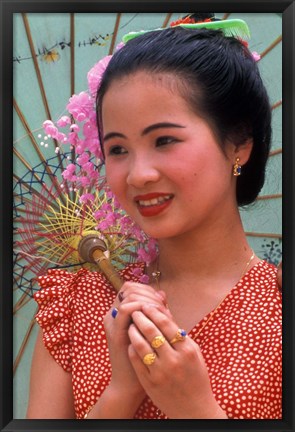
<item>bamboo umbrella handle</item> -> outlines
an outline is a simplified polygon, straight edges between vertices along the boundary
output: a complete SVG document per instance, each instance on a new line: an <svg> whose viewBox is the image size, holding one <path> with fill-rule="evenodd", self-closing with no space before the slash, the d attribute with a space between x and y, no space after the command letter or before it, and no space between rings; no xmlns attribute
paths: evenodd
<svg viewBox="0 0 295 432"><path fill-rule="evenodd" d="M93 234L85 235L79 243L78 250L79 254L83 260L89 262L96 263L100 269L104 274L115 289L118 292L121 288L124 282L121 278L119 274L116 270L111 263L107 253L108 251L106 244L97 235Z"/></svg>

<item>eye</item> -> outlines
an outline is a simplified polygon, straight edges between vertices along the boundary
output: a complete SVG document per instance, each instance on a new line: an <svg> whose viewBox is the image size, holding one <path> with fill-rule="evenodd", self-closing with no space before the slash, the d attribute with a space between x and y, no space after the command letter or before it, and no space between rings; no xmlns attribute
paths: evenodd
<svg viewBox="0 0 295 432"><path fill-rule="evenodd" d="M173 144L179 141L175 137L169 136L161 136L163 137L158 137L156 140L156 146L159 147L164 146L169 144Z"/></svg>
<svg viewBox="0 0 295 432"><path fill-rule="evenodd" d="M114 145L110 147L108 151L108 155L112 156L113 154L114 156L119 155L126 154L127 152L122 146L116 145Z"/></svg>

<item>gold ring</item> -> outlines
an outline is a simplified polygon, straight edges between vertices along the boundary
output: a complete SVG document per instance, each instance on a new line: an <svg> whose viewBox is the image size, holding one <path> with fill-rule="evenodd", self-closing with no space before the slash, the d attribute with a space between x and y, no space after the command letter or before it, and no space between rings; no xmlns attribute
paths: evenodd
<svg viewBox="0 0 295 432"><path fill-rule="evenodd" d="M162 335L158 335L160 336L156 336L153 340L152 339L151 346L156 349L160 347L164 344L166 340L164 336Z"/></svg>
<svg viewBox="0 0 295 432"><path fill-rule="evenodd" d="M178 329L176 334L170 342L170 344L173 344L179 341L183 341L186 337L187 335L186 331L182 329Z"/></svg>
<svg viewBox="0 0 295 432"><path fill-rule="evenodd" d="M146 354L143 358L143 363L146 365L152 365L154 362L156 358L156 354L154 353L150 353Z"/></svg>

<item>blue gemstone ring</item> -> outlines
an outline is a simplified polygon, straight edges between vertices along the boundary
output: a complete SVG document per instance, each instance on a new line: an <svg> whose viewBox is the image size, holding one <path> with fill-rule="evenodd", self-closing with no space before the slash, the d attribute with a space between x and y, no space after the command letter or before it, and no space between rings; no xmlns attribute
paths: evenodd
<svg viewBox="0 0 295 432"><path fill-rule="evenodd" d="M187 335L186 331L182 329L178 329L176 335L171 339L170 344L173 344L179 341L183 341L186 337Z"/></svg>
<svg viewBox="0 0 295 432"><path fill-rule="evenodd" d="M113 308L111 312L112 317L115 319L118 313L118 309L117 308Z"/></svg>

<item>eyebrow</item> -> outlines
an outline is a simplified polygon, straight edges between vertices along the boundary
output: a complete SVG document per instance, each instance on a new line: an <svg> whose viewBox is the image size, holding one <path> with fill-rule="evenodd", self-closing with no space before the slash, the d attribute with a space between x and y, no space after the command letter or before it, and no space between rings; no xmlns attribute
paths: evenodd
<svg viewBox="0 0 295 432"><path fill-rule="evenodd" d="M159 123L153 124L147 127L142 131L141 136L144 136L153 131L158 129L165 128L185 128L185 126L179 124L167 122L161 122ZM112 138L127 138L124 134L117 132L109 132L111 133L107 133L104 137L104 142Z"/></svg>

